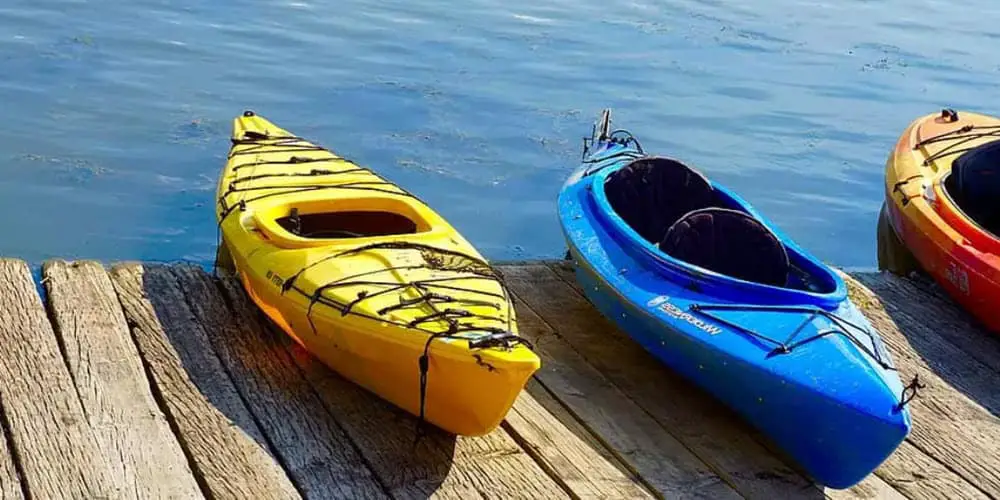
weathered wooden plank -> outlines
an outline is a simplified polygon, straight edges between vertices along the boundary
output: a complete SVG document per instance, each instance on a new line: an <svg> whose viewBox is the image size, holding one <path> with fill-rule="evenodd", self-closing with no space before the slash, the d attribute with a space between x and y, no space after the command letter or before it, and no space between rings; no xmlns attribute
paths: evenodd
<svg viewBox="0 0 1000 500"><path fill-rule="evenodd" d="M944 364L942 353L928 353L926 348L941 349L944 356L954 356L953 364L977 364L976 360L962 354L958 348L946 342L935 342L928 347L927 335L948 326L939 323L936 316L921 317L916 323L906 320L906 335L899 330L902 325L894 322L881 299L859 282L842 272L854 300L882 335L902 376L911 378L915 373L925 385L910 404L914 425L909 440L914 446L954 471L968 483L964 488L975 487L992 496L1000 495L1000 419L954 386L970 387L969 381L946 380L942 377L956 377L965 370ZM920 482L907 484L910 490L922 487L925 496L936 495L941 479L925 484ZM897 303L890 307L898 318L908 305ZM981 363L977 368L981 373L995 374ZM948 482L956 486L962 484L956 478L949 478ZM932 369L929 358L938 360ZM927 295L922 300L939 300ZM975 395L984 396L984 391L976 391Z"/></svg>
<svg viewBox="0 0 1000 500"><path fill-rule="evenodd" d="M3 412L1 407L0 409L0 450L0 500L20 500L25 498L25 493L14 458L9 434L5 428L7 426ZM4 302L0 302L1 308Z"/></svg>
<svg viewBox="0 0 1000 500"><path fill-rule="evenodd" d="M273 335L266 333L245 302L236 302L234 310L227 305L219 282L200 268L181 264L172 268L198 321L204 326L215 349L269 440L288 472L305 496L319 498L341 497L348 498L386 498L385 492L368 466L298 368L289 354ZM226 280L223 284L231 286L232 281Z"/></svg>
<svg viewBox="0 0 1000 500"><path fill-rule="evenodd" d="M508 283L525 302L563 338L570 342L579 355L656 419L676 437L746 496L783 498L817 494L806 489L811 483L783 463L749 435L750 428L734 416L730 410L661 365L636 344L628 341L581 296L544 264L500 267Z"/></svg>
<svg viewBox="0 0 1000 500"><path fill-rule="evenodd" d="M426 498L431 495L443 498L503 498L520 497L557 498L567 496L524 451L500 428L482 437L458 437L428 426L426 434L416 441L416 419L335 373L272 326L268 330L289 349L297 363L364 455L394 498Z"/></svg>
<svg viewBox="0 0 1000 500"><path fill-rule="evenodd" d="M454 437L441 432L432 432L422 438L419 450L449 450L449 453L414 453L414 418L339 376L291 340L263 315L257 313L270 332L286 345L301 368L321 396L395 497L423 497L431 493L437 496L464 498L468 496L507 497L525 495L550 498L561 494L550 481L545 480L543 471L517 448L517 444L501 428L483 437ZM504 426L510 433L519 428L521 444L528 446L549 473L577 498L640 498L649 495L589 445L584 443L526 393L522 393ZM241 287L233 280L223 285L236 310L252 307Z"/></svg>
<svg viewBox="0 0 1000 500"><path fill-rule="evenodd" d="M529 294L518 280L519 268L500 267L501 271L514 290L520 333L531 341L542 360L542 367L535 377L593 432L615 452L616 456L650 488L666 498L689 497L725 498L738 496L734 490L647 413L618 389L561 337L555 334L552 327L540 317L521 294Z"/></svg>
<svg viewBox="0 0 1000 500"><path fill-rule="evenodd" d="M1000 377L1000 335L988 331L977 325L969 314L965 312L935 284L903 278L884 271L884 273L852 273L851 276L880 298L886 312L896 323L901 331L906 332L912 348L921 355L934 370L955 386L972 395L978 401L987 405L996 414L1000 413L1000 395L995 389L996 382ZM968 357L976 361L970 363Z"/></svg>
<svg viewBox="0 0 1000 500"><path fill-rule="evenodd" d="M106 498L118 496L111 474L103 458L98 441L88 423L70 375L63 360L55 335L37 291L28 266L22 260L0 259L0 384L0 397L6 422L28 493L36 498Z"/></svg>
<svg viewBox="0 0 1000 500"><path fill-rule="evenodd" d="M653 498L651 494L633 474L582 425L537 381L532 379L519 397L506 419L504 425L508 432L577 498Z"/></svg>
<svg viewBox="0 0 1000 500"><path fill-rule="evenodd" d="M756 463L781 470L783 462L771 447L771 443L722 403L665 367L610 323L601 316L600 320L605 326L603 342L617 342L610 352L626 355L635 360L631 364L643 367L658 375L646 375L649 379L637 378L624 381L625 385L636 392L629 392L645 404L651 402L655 405L646 408L667 425L685 424L680 428L687 428L692 422L696 422L692 431L705 439L709 453L736 453L729 459L736 472L750 464ZM824 492L826 497L836 499L902 498L900 493L876 475L870 475L854 486L840 490L825 487L809 482L813 487ZM688 392L683 406L667 408L654 404L660 401L653 397L658 384L648 382L654 380L665 383L680 393ZM564 261L551 261L546 264L552 272L586 301L585 296L575 278L571 263ZM721 447L736 436L740 445L726 449ZM798 487L806 478L800 476L788 485ZM775 479L765 468L762 478L769 481ZM804 489L800 493L807 496L814 493ZM641 385L632 384L634 380L646 381ZM711 415L715 418L701 419L701 415ZM762 473L754 473L753 478L760 479ZM594 308L588 307L594 314L600 315ZM593 348L601 349L600 343ZM784 474L794 473L787 469ZM624 349L627 354L615 349ZM745 476L751 471L743 471Z"/></svg>
<svg viewBox="0 0 1000 500"><path fill-rule="evenodd" d="M903 493L906 497L919 500L940 499L984 499L990 497L936 460L917 448L908 441L904 441L894 454L880 466L877 472L886 482Z"/></svg>
<svg viewBox="0 0 1000 500"><path fill-rule="evenodd" d="M893 500L903 500L908 497L904 495L892 485L874 474L871 474L852 487L845 489L834 489L813 484L814 487L823 492L825 497L832 500L859 500L864 499Z"/></svg>
<svg viewBox="0 0 1000 500"><path fill-rule="evenodd" d="M122 497L144 498L157 497L193 498L202 496L179 443L153 397L137 350L133 342L113 286L104 268L96 262L47 261L42 270L54 329L62 344L65 357L87 418L95 432Z"/></svg>
<svg viewBox="0 0 1000 500"><path fill-rule="evenodd" d="M206 331L194 318L182 291L169 273L160 266L148 266L161 271L150 273L139 264L121 263L112 267L110 274L139 350L153 378L153 389L165 406L166 415L173 424L196 473L213 498L298 498L299 494L278 462L273 458L263 436L208 342Z"/></svg>
<svg viewBox="0 0 1000 500"><path fill-rule="evenodd" d="M254 307L236 280L222 280L221 285L236 314L246 317L245 322L260 321L271 341L284 345L323 401L358 447L391 495L396 498L425 498L429 495L448 498L529 496L543 498L566 496L537 464L501 429L482 437L457 437L432 429L415 444L416 419L335 373L290 339Z"/></svg>

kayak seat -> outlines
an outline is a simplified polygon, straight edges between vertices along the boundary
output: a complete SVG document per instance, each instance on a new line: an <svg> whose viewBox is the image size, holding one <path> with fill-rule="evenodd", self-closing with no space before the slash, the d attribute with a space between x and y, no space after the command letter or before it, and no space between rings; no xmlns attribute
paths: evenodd
<svg viewBox="0 0 1000 500"><path fill-rule="evenodd" d="M946 177L944 187L954 201L968 217L985 230L995 235L1000 235L1000 141L993 141L968 151L957 158L953 163L951 174Z"/></svg>
<svg viewBox="0 0 1000 500"><path fill-rule="evenodd" d="M672 257L709 270L738 279L774 286L785 286L788 280L790 265L786 249L774 233L758 220L743 212L724 208L711 207L691 211L670 226L659 243L659 249Z"/></svg>
<svg viewBox="0 0 1000 500"><path fill-rule="evenodd" d="M678 161L661 157L644 157L635 160L607 177L604 189L611 207L625 222L642 237L654 245L659 241L669 227L685 214L693 210L712 206L715 201L715 192L706 177L696 170Z"/></svg>

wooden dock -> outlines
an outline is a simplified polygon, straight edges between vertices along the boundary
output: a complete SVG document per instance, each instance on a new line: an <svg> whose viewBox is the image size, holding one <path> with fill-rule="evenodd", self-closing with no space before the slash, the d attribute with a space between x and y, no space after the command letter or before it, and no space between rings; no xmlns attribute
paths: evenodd
<svg viewBox="0 0 1000 500"><path fill-rule="evenodd" d="M563 262L510 263L498 266L515 293L522 334L533 341L544 363L499 430L480 438L457 438L434 430L416 442L415 419L332 373L262 318L237 283L189 265L50 261L43 266L40 287L23 261L0 259L0 497L9 498L468 498L997 498L1000 494L1000 341L977 328L931 286L885 274L856 272L847 278L854 298L883 333L905 381L918 374L925 386L911 404L915 431L882 467L855 488L834 491L814 485L772 451L766 441L719 403L662 366L590 308Z"/></svg>

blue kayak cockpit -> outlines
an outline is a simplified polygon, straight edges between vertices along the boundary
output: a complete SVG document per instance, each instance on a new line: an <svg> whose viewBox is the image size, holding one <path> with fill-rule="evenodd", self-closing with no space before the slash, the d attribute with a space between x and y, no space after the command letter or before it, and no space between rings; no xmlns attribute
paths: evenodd
<svg viewBox="0 0 1000 500"><path fill-rule="evenodd" d="M741 293L753 294L754 300L778 304L791 302L804 303L834 308L845 299L846 289L841 279L811 256L799 250L788 238L784 238L744 201L723 187L712 182L695 169L674 159L650 156L638 156L619 168L600 169L588 179L591 201L601 221L638 262L673 279L686 279L736 296L726 297L739 302Z"/></svg>

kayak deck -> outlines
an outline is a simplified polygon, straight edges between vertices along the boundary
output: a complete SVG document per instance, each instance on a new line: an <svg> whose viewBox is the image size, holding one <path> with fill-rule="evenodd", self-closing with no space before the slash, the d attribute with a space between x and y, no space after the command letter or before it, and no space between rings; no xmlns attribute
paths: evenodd
<svg viewBox="0 0 1000 500"><path fill-rule="evenodd" d="M846 298L846 287L840 279L784 237L773 243L783 246L789 256L776 263L773 274L780 284L765 285L698 270L657 250L652 243L668 227L674 232L680 223L672 222L674 214L697 214L699 209L678 201L698 196L698 189L684 165L667 160L641 166L645 159L607 168L565 188L559 196L559 211L570 252L577 265L576 279L603 316L612 320L665 365L698 384L736 410L818 480L840 489L855 484L892 453L910 430L910 416L900 401L906 391L882 342ZM721 203L752 213L752 208L716 184L713 197L701 195L696 204ZM825 284L814 289L785 287L793 273L780 268L810 270L803 275ZM653 203L630 214L628 205L609 206L618 189L628 194L620 198L640 205L647 196ZM652 225L629 215L669 214L647 237L641 232ZM764 258L759 246L743 249L742 259L759 267ZM649 169L631 186L616 181L637 173ZM717 232L712 236L694 235L698 242L718 241L723 236ZM757 255L746 255L745 250L758 250Z"/></svg>
<svg viewBox="0 0 1000 500"><path fill-rule="evenodd" d="M433 431L414 447L415 420L330 372L261 320L233 280L217 280L191 266L115 263L107 273L100 265L49 263L34 283L23 261L0 261L4 289L0 297L0 390L4 420L0 442L0 490L7 499L27 490L35 497L96 497L115 488L139 488L138 496L292 498L301 496L370 498L420 495L555 498L567 497L640 498L656 491L669 498L692 495L715 498L820 498L825 494L794 472L724 407L662 366L596 312L581 295L569 268L563 261L498 264L515 295L524 336L537 341L545 366L521 396L503 426L485 437L453 438ZM969 325L967 316L923 285L887 274L856 272L845 278L851 295L882 334L905 380L918 373L926 386L911 403L916 431L876 473L851 490L825 492L829 498L983 498L1000 494L996 387L1000 382L1000 341ZM34 295L38 278L43 278L44 300Z"/></svg>

